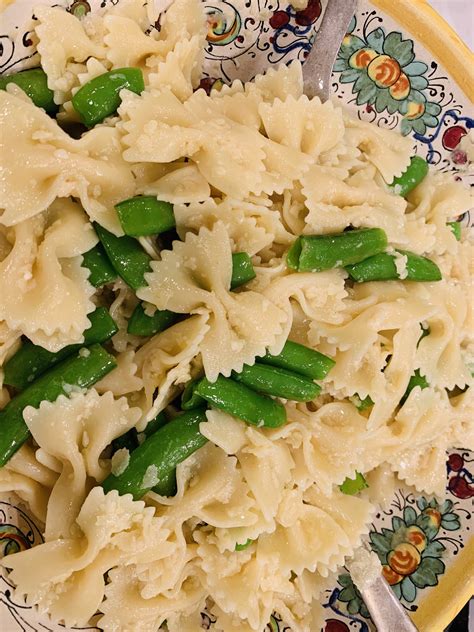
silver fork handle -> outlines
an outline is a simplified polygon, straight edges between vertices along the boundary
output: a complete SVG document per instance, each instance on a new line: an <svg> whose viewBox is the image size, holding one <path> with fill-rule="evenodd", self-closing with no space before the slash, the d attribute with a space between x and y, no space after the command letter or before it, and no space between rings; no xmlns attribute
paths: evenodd
<svg viewBox="0 0 474 632"><path fill-rule="evenodd" d="M357 0L328 0L320 27L316 35L314 44L303 66L304 92L310 97L318 96L323 102L329 98L331 83L331 73L341 44L357 6Z"/></svg>
<svg viewBox="0 0 474 632"><path fill-rule="evenodd" d="M401 604L384 578L380 575L371 586L359 588L365 603L370 613L372 619L376 627L379 632L417 632L417 629Z"/></svg>

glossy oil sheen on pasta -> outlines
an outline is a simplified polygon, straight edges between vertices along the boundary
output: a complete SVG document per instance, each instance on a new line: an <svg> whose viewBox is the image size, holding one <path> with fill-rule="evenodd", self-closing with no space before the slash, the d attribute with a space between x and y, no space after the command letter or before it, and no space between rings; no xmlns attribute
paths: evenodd
<svg viewBox="0 0 474 632"><path fill-rule="evenodd" d="M93 388L23 412L32 437L0 472L0 491L15 492L44 524L44 544L3 559L20 594L67 625L84 625L99 611L98 625L106 631L155 632L166 619L169 632L199 631L201 610L207 605L222 632L263 631L274 610L297 632L319 629L323 609L317 600L328 578L361 543L379 502L377 479L383 480L384 491L397 478L419 491L442 496L445 489L445 450L456 445L474 449L471 377L473 320L470 299L470 245L466 233L458 243L447 224L470 207L469 193L448 175L432 173L404 200L385 185L406 170L412 151L411 140L346 116L339 107L303 96L300 64L279 67L245 85L238 81L208 95L198 87L205 34L201 5L195 0L176 0L161 19L162 31L145 34L150 18L137 1L81 20L58 8L38 7L36 31L41 62L60 108L60 124L75 120L70 98L81 85L110 69L135 65L143 70L146 89L140 96L124 90L118 114L75 140L13 85L0 95L4 137L0 225L0 362L14 354L22 335L52 352L81 341L95 305L105 304L121 329L111 341L119 366ZM309 405L286 402L288 424L275 430L251 427L221 411L209 410L200 431L211 441L177 468L178 495L165 499L151 492L140 501L98 487L112 467L103 449L133 426L140 430L178 394L189 379L203 371L210 381L254 363L268 349L277 354L288 337L333 357L337 362L323 383L322 395ZM172 249L156 255L150 239L141 240L155 259L138 298L153 306L191 316L145 342L126 333L126 323L138 299L121 280L99 292L89 283L81 256L97 242L92 221L120 236L121 230L113 205L138 193L153 195L173 203L179 237ZM285 254L297 235L339 232L349 226L384 228L391 246L431 257L444 273L439 283L376 282L351 285L343 268L296 274L285 266ZM240 250L251 254L257 277L239 292L230 292L231 254ZM357 496L344 495L337 487L357 470L367 475L371 487ZM400 407L410 377L418 368L431 386L415 388ZM361 413L355 404L370 394L375 406ZM253 544L237 553L234 546L250 539ZM423 324L431 333L419 342ZM2 405L10 398L4 387Z"/></svg>

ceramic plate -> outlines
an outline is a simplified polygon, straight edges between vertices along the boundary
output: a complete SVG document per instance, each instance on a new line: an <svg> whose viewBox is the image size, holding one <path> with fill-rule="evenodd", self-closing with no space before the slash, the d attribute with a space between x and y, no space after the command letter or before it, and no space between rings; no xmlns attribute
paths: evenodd
<svg viewBox="0 0 474 632"><path fill-rule="evenodd" d="M437 168L474 184L474 177L465 152L459 148L460 139L474 126L470 101L474 84L474 63L468 50L441 18L421 0L360 0L334 68L332 88L335 99L352 110L355 116L383 127L399 130L412 138L418 152ZM417 496L404 489L397 490L386 510L377 514L370 533L370 541L382 564L384 573L395 593L422 632L442 631L473 593L472 561L474 557L472 530L474 454L458 448L447 455L447 489L445 502ZM317 32L326 1L310 0L307 10L297 11L284 0L204 0L208 23L205 71L201 86L208 90L236 78L248 80L271 65L306 59ZM11 72L36 65L32 7L38 4L38 0L4 0L0 38L0 73ZM366 608L348 573L342 572L332 588L325 593L323 603L327 610L325 632L367 632L373 628ZM42 541L41 532L24 507L12 498L5 498L0 504L0 556L28 548ZM0 629L5 632L32 631L66 631L15 598L7 577L0 577ZM121 0L50 0L79 17ZM291 632L276 613L267 626L269 632ZM212 629L213 620L203 612L203 629ZM467 212L462 220L468 225L472 221ZM97 630L93 626L81 630ZM379 72L382 63L386 72Z"/></svg>

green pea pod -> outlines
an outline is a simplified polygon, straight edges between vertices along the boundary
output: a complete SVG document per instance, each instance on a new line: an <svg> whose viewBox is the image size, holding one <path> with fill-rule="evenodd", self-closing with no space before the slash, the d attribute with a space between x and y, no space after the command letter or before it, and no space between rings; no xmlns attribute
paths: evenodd
<svg viewBox="0 0 474 632"><path fill-rule="evenodd" d="M82 266L90 270L90 274L88 280L95 287L100 287L107 283L114 281L117 277L117 273L110 262L104 249L100 242L90 250L82 255L83 259Z"/></svg>
<svg viewBox="0 0 474 632"><path fill-rule="evenodd" d="M233 379L259 392L273 396L290 400L306 402L314 399L319 395L321 388L311 380L296 373L284 369L257 363L251 366L245 364L241 372L232 374Z"/></svg>
<svg viewBox="0 0 474 632"><path fill-rule="evenodd" d="M366 397L357 404L356 405L357 408L361 413L374 405L374 403L369 394L367 397Z"/></svg>
<svg viewBox="0 0 474 632"><path fill-rule="evenodd" d="M246 539L248 540L245 543L241 544L236 544L235 547L235 551L242 551L246 549L251 545L254 540L250 539Z"/></svg>
<svg viewBox="0 0 474 632"><path fill-rule="evenodd" d="M370 257L359 263L345 267L353 280L360 283L374 281L394 280L400 278L395 262L396 259L394 255L387 253L383 253ZM404 250L398 250L397 253L407 256L406 269L407 273L406 280L421 282L432 282L441 280L442 276L439 267L432 261L426 258Z"/></svg>
<svg viewBox="0 0 474 632"><path fill-rule="evenodd" d="M317 379L319 380L324 379L336 362L329 357L321 353L303 345L287 340L280 354L274 355L268 353L264 356L258 359L259 362L291 371L307 377L312 380Z"/></svg>
<svg viewBox="0 0 474 632"><path fill-rule="evenodd" d="M143 304L139 303L136 307L129 320L127 328L127 332L133 335L142 336L152 336L159 332L164 330L176 323L179 317L178 315L167 310L156 310L152 316L148 316L144 310Z"/></svg>
<svg viewBox="0 0 474 632"><path fill-rule="evenodd" d="M401 405L403 405L413 389L418 386L422 389L422 390L430 386L426 378L426 377L421 375L419 370L417 369L413 375L411 376L406 390L400 402Z"/></svg>
<svg viewBox="0 0 474 632"><path fill-rule="evenodd" d="M147 285L144 275L151 270L150 264L151 258L143 249L137 240L129 236L117 237L99 225L95 225L95 229L111 263L118 274L132 289L136 290Z"/></svg>
<svg viewBox="0 0 474 632"><path fill-rule="evenodd" d="M181 399L181 408L184 410L190 410L201 407L206 404L206 401L200 396L196 393L196 388L200 380L193 380L188 382L182 394Z"/></svg>
<svg viewBox="0 0 474 632"><path fill-rule="evenodd" d="M402 175L394 179L390 186L393 191L400 196L405 197L417 186L418 186L428 173L429 169L427 162L419 156L413 156L407 169Z"/></svg>
<svg viewBox="0 0 474 632"><path fill-rule="evenodd" d="M378 228L352 230L336 234L301 236L294 242L287 255L287 266L300 272L317 272L358 263L369 257L383 252L387 246L387 238L385 232Z"/></svg>
<svg viewBox="0 0 474 632"><path fill-rule="evenodd" d="M345 494L350 495L354 495L358 493L364 489L369 487L364 477L361 473L357 472L356 471L354 479L347 477L344 481L339 487L341 491Z"/></svg>
<svg viewBox="0 0 474 632"><path fill-rule="evenodd" d="M23 419L23 410L28 406L38 408L42 401L54 401L62 394L69 394L73 387L83 389L91 386L116 367L115 358L109 354L99 345L94 345L90 347L84 347L72 356L57 365L42 375L22 392L11 400L0 413L0 467L5 465L12 456L30 436L29 430ZM82 352L84 348L87 353Z"/></svg>
<svg viewBox="0 0 474 632"><path fill-rule="evenodd" d="M266 396L257 393L243 384L219 375L214 384L205 378L200 381L195 390L197 394L203 398L211 405L252 425L270 427L278 427L286 423L286 412L283 405Z"/></svg>
<svg viewBox="0 0 474 632"><path fill-rule="evenodd" d="M84 124L89 128L101 122L107 117L113 115L121 104L120 91L126 89L140 95L144 88L143 72L137 68L119 68L98 76L88 82L77 91L72 98L72 104Z"/></svg>
<svg viewBox="0 0 474 632"><path fill-rule="evenodd" d="M115 206L122 227L126 235L135 237L159 234L167 231L175 227L176 223L172 204L159 200L154 196L136 196L136 197L125 200Z"/></svg>
<svg viewBox="0 0 474 632"><path fill-rule="evenodd" d="M83 347L98 343L102 343L109 339L118 331L118 327L105 307L98 307L94 312L88 315L91 324L89 328L84 331L84 342L80 344L69 345L54 353L34 344L28 340L24 341L18 351L7 362L4 367L4 383L19 390L23 390L42 374Z"/></svg>
<svg viewBox="0 0 474 632"><path fill-rule="evenodd" d="M13 83L20 87L31 99L35 105L42 108L50 114L55 114L59 108L54 101L54 92L48 88L47 81L47 74L40 68L34 68L10 75L0 77L0 89L5 90L8 84Z"/></svg>
<svg viewBox="0 0 474 632"><path fill-rule="evenodd" d="M176 467L198 449L207 443L207 439L200 433L199 428L201 422L206 421L205 408L190 411L181 415L170 421L160 428L131 453L129 463L124 472L117 476L110 474L102 484L106 493L115 488L120 494L131 493L135 499L139 499L151 489L162 496L170 496L176 494Z"/></svg>
<svg viewBox="0 0 474 632"><path fill-rule="evenodd" d="M452 221L454 222L450 222L447 224L451 229L457 241L460 241L462 236L461 223L457 221Z"/></svg>
<svg viewBox="0 0 474 632"><path fill-rule="evenodd" d="M232 254L232 266L231 289L232 290L248 282L256 277L256 275L250 256L244 252L240 252Z"/></svg>

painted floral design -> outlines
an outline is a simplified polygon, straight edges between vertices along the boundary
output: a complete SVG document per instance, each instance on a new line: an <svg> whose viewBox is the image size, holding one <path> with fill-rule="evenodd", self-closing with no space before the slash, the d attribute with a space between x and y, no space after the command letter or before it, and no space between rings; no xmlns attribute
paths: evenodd
<svg viewBox="0 0 474 632"><path fill-rule="evenodd" d="M461 453L457 452L449 455L447 464L448 474L448 489L455 497L462 499L467 499L474 498L474 479L472 474L469 470L467 464L472 462L472 459L469 459L469 453L465 452Z"/></svg>
<svg viewBox="0 0 474 632"><path fill-rule="evenodd" d="M427 64L415 59L414 44L411 39L404 39L400 32L394 31L386 34L384 27L378 27L362 37L355 34L356 21L354 17L342 44L333 71L341 74L338 80L342 83L354 83L352 90L356 97L356 103L360 105L367 104L374 107L378 113L387 111L391 114L397 113L402 114L401 131L405 136L413 131L423 135L428 127L436 127L441 109L440 105L429 100L427 90L429 83L427 76L428 68Z"/></svg>
<svg viewBox="0 0 474 632"><path fill-rule="evenodd" d="M399 599L411 603L415 601L418 589L436 585L439 577L445 570L445 565L441 558L446 548L439 537L440 528L446 531L455 531L461 528L459 515L453 511L453 501L447 500L440 505L435 499L429 501L422 497L416 501L416 507L406 504L402 516L394 516L391 523L392 529L382 528L380 532L375 530L370 533L370 541L382 564L383 575ZM338 595L338 601L345 603L349 614L358 614L369 619L369 614L360 594L348 573L339 576L338 582L342 588Z"/></svg>

